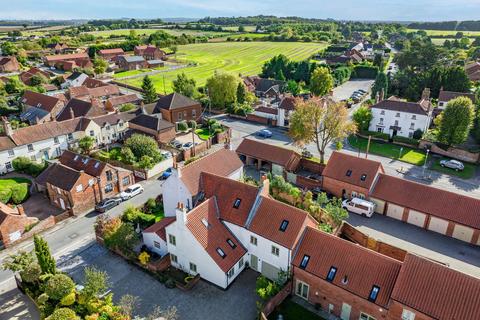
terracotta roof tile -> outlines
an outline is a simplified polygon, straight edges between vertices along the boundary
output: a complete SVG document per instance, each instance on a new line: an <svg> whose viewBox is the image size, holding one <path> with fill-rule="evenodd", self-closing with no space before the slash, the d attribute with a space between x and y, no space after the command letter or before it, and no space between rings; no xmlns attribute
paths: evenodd
<svg viewBox="0 0 480 320"><path fill-rule="evenodd" d="M295 171L299 164L301 159L300 155L293 150L269 144L250 139L244 139L240 144L236 150L237 153L244 155L249 156L274 163L283 166L286 170L291 171Z"/></svg>
<svg viewBox="0 0 480 320"><path fill-rule="evenodd" d="M160 109L171 110L175 109L179 109L192 106L196 106L200 104L200 103L192 99L180 94L176 93L172 93L159 99L156 104L155 109L156 112L160 112Z"/></svg>
<svg viewBox="0 0 480 320"><path fill-rule="evenodd" d="M381 199L399 205L403 206L441 218L449 220L465 225L480 229L480 200L429 186L383 174L381 174L370 197Z"/></svg>
<svg viewBox="0 0 480 320"><path fill-rule="evenodd" d="M384 172L383 168L380 162L375 161L362 158L335 151L332 154L322 174L323 176L365 188L370 189L374 182L375 177L378 171ZM362 179L362 175L366 175L363 182Z"/></svg>
<svg viewBox="0 0 480 320"><path fill-rule="evenodd" d="M87 77L83 84L83 86L85 86L88 88L94 88L103 86L107 86L108 84L96 79L92 78L89 77L88 79Z"/></svg>
<svg viewBox="0 0 480 320"><path fill-rule="evenodd" d="M105 49L99 50L99 52L101 55L110 54L124 54L124 50L121 48L114 48L112 49Z"/></svg>
<svg viewBox="0 0 480 320"><path fill-rule="evenodd" d="M479 319L480 313L480 280L431 261L427 260L411 254L407 254L402 267L392 294L392 299L421 312L435 319L444 320L475 320Z"/></svg>
<svg viewBox="0 0 480 320"><path fill-rule="evenodd" d="M299 269L305 255L310 257L304 270L326 281L331 266L337 269L335 277L333 279L332 284L337 286L367 300L374 285L379 287L379 293L374 303L384 307L388 307L390 296L401 268L402 263L393 259L340 238L312 228L307 228L299 245L297 246L295 255L292 264ZM346 284L342 283L346 276Z"/></svg>
<svg viewBox="0 0 480 320"><path fill-rule="evenodd" d="M192 210L187 215L187 227L200 244L220 268L222 271L227 272L245 255L247 251L224 224L220 220L218 216L217 207L215 202L215 198L210 198ZM232 242L236 248L232 248L227 241L229 238ZM225 255L223 258L217 251L218 249L222 250Z"/></svg>
<svg viewBox="0 0 480 320"><path fill-rule="evenodd" d="M26 104L27 106L31 106L40 108L49 112L51 112L60 100L59 98L46 95L28 90L26 90L22 98L22 102Z"/></svg>
<svg viewBox="0 0 480 320"><path fill-rule="evenodd" d="M76 59L89 59L89 57L87 53L76 53L74 54L53 55L47 56L45 58L46 61L51 62L67 60Z"/></svg>
<svg viewBox="0 0 480 320"><path fill-rule="evenodd" d="M143 99L139 98L136 94L130 94L126 95L123 95L115 97L110 98L106 101L108 102L114 107L124 104L129 103L136 103L142 100Z"/></svg>
<svg viewBox="0 0 480 320"><path fill-rule="evenodd" d="M0 149L1 151L6 150L12 149L16 146L15 144L9 137L5 136L0 136Z"/></svg>
<svg viewBox="0 0 480 320"><path fill-rule="evenodd" d="M260 204L256 210L255 214L251 222L247 227L250 231L290 249L293 249L307 225L315 228L318 224L307 212L273 199L262 196ZM283 221L287 221L288 225L285 231L281 231L280 227Z"/></svg>
<svg viewBox="0 0 480 320"><path fill-rule="evenodd" d="M97 177L101 175L105 167L110 165L106 163L93 158L88 157L77 154L66 149L60 157L59 162L63 165L78 171L83 171L88 174L92 176Z"/></svg>
<svg viewBox="0 0 480 320"><path fill-rule="evenodd" d="M143 233L154 233L158 235L162 240L166 241L166 232L165 228L172 223L176 221L176 217L165 217L160 221L154 224L143 231Z"/></svg>
<svg viewBox="0 0 480 320"><path fill-rule="evenodd" d="M242 168L243 164L235 152L225 149L221 149L197 160L178 170L181 170L181 174L180 178L193 196L199 193L200 177L202 172L212 173L221 176L227 177L236 171Z"/></svg>

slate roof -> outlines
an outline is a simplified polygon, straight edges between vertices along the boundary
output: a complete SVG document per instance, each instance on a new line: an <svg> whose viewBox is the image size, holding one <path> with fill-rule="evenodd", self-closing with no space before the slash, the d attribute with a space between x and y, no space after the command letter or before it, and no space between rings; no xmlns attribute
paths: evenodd
<svg viewBox="0 0 480 320"><path fill-rule="evenodd" d="M388 100L383 100L376 104L371 106L372 109L379 109L395 111L423 115L428 115L427 109L421 103L415 102L408 102L395 99L386 99Z"/></svg>
<svg viewBox="0 0 480 320"><path fill-rule="evenodd" d="M168 129L173 128L175 125L167 121L162 119L161 117L154 115L139 114L139 115L134 118L130 120L130 123L159 132Z"/></svg>
<svg viewBox="0 0 480 320"><path fill-rule="evenodd" d="M22 121L26 121L30 123L37 123L37 119L40 120L46 117L50 114L49 112L40 108L34 107L30 107L29 109L21 113L19 116Z"/></svg>
<svg viewBox="0 0 480 320"><path fill-rule="evenodd" d="M145 60L143 56L132 56L124 55L120 57L123 58L127 63L144 62Z"/></svg>
<svg viewBox="0 0 480 320"><path fill-rule="evenodd" d="M463 93L459 92L445 91L441 90L439 96L438 101L447 102L454 99L458 97L462 97L463 96L469 98L473 102L477 101L476 100L475 94L471 93Z"/></svg>
<svg viewBox="0 0 480 320"><path fill-rule="evenodd" d="M164 217L162 220L154 224L143 231L143 233L154 233L158 235L162 240L167 241L166 238L166 232L165 228L172 223L176 221L176 217Z"/></svg>
<svg viewBox="0 0 480 320"><path fill-rule="evenodd" d="M383 200L421 212L427 213L434 216L478 229L480 229L480 200L470 197L440 189L403 179L383 174L380 174L372 192L371 197Z"/></svg>
<svg viewBox="0 0 480 320"><path fill-rule="evenodd" d="M73 110L74 116L75 118L80 117L94 117L107 114L105 110L98 105L101 104L97 101L86 101L74 98L69 101L65 107L59 114L57 117L57 121L61 122L66 120L71 119L71 114L70 110Z"/></svg>
<svg viewBox="0 0 480 320"><path fill-rule="evenodd" d="M200 104L200 103L181 94L177 93L173 93L160 98L157 102L155 108L155 112L159 113L160 109L171 110L184 108L192 106L196 106Z"/></svg>
<svg viewBox="0 0 480 320"><path fill-rule="evenodd" d="M270 89L275 86L278 86L278 88L282 87L285 83L284 81L268 79L260 78L257 83L256 86L255 90L261 92L266 92Z"/></svg>
<svg viewBox="0 0 480 320"><path fill-rule="evenodd" d="M392 299L415 310L419 311L435 319L444 320L460 319L465 320L478 320L480 313L480 279L474 278L465 274L436 263L411 254L407 254L400 272L398 276L396 284L392 294Z"/></svg>
<svg viewBox="0 0 480 320"><path fill-rule="evenodd" d="M403 263L338 237L326 233L315 228L308 227L305 231L303 237L295 250L296 252L292 262L295 267L300 268L301 263L305 255L310 257L306 266L305 271L313 275L326 281L331 266L337 269L335 277L333 279L332 284L366 300L368 300L371 290L374 285L380 288L378 295L374 303L383 307L388 307L390 296L394 288L396 280ZM347 281L343 283L345 276Z"/></svg>

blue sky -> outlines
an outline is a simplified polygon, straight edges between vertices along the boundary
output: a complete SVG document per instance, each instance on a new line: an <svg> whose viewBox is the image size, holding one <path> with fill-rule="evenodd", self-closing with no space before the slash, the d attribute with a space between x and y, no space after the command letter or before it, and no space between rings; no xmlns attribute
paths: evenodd
<svg viewBox="0 0 480 320"><path fill-rule="evenodd" d="M480 0L343 0L339 1L325 0L217 0L14 0L0 0L0 3L5 2L0 13L0 19L60 19L83 18L118 18L123 17L146 18L181 17L198 18L208 16L239 16L263 14L270 14L280 16L290 16L294 15L306 17L363 20L390 20L405 21L418 20L422 21L457 20L480 20Z"/></svg>

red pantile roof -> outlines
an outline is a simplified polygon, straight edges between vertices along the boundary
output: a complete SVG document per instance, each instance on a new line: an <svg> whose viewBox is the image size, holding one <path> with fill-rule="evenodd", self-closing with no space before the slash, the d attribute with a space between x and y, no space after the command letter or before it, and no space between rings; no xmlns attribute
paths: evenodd
<svg viewBox="0 0 480 320"><path fill-rule="evenodd" d="M162 240L166 241L166 232L165 228L172 223L176 221L176 217L165 217L160 221L154 224L143 231L143 233L154 233L158 235Z"/></svg>
<svg viewBox="0 0 480 320"><path fill-rule="evenodd" d="M96 79L88 77L88 79L87 77L83 83L83 86L85 86L88 88L94 88L103 86L107 86L108 84Z"/></svg>
<svg viewBox="0 0 480 320"><path fill-rule="evenodd" d="M100 55L115 54L124 54L124 50L121 48L115 48L111 49L105 49L99 50Z"/></svg>
<svg viewBox="0 0 480 320"><path fill-rule="evenodd" d="M255 109L256 112L266 113L269 114L276 115L278 114L278 110L275 108L260 106Z"/></svg>
<svg viewBox="0 0 480 320"><path fill-rule="evenodd" d="M279 244L289 249L293 249L304 230L307 226L316 227L318 224L307 212L273 199L262 196L260 204L256 210L251 222L247 222L247 229L263 237ZM280 231L280 226L284 220L289 222L285 231Z"/></svg>
<svg viewBox="0 0 480 320"><path fill-rule="evenodd" d="M51 112L60 100L59 98L35 92L28 90L26 90L22 98L22 101L25 105L40 108L46 111Z"/></svg>
<svg viewBox="0 0 480 320"><path fill-rule="evenodd" d="M53 55L47 56L46 55L45 60L48 62L52 62L68 60L81 59L89 59L89 57L87 53L76 53L74 54Z"/></svg>
<svg viewBox="0 0 480 320"><path fill-rule="evenodd" d="M480 200L429 186L387 175L381 173L371 195L371 197L383 200L421 212L427 213L437 217L445 219L478 229L480 229Z"/></svg>
<svg viewBox="0 0 480 320"><path fill-rule="evenodd" d="M126 94L128 95L124 95L113 97L108 99L107 102L108 103L113 107L119 106L128 103L136 103L142 100L135 94Z"/></svg>
<svg viewBox="0 0 480 320"><path fill-rule="evenodd" d="M199 193L200 177L202 172L211 173L227 177L243 167L243 163L238 157L236 153L230 150L225 149L221 149L195 161L180 169L181 174L180 178L193 196Z"/></svg>
<svg viewBox="0 0 480 320"><path fill-rule="evenodd" d="M187 221L186 225L192 234L223 272L227 272L248 252L223 223L219 220L215 198L210 198L192 210L187 215ZM232 248L227 241L229 238L234 244L236 248ZM225 256L223 257L218 253L218 249L222 250Z"/></svg>
<svg viewBox="0 0 480 320"><path fill-rule="evenodd" d="M435 319L444 320L478 320L480 315L480 279L474 278L434 262L419 257L411 254L407 254L400 272L394 289L391 297L402 304L419 311Z"/></svg>
<svg viewBox="0 0 480 320"><path fill-rule="evenodd" d="M244 139L240 144L236 150L237 153L244 155L249 156L266 161L271 162L284 167L287 171L295 171L299 164L301 159L300 155L293 150L265 143L250 139Z"/></svg>
<svg viewBox="0 0 480 320"><path fill-rule="evenodd" d="M329 178L344 182L361 187L369 189L371 188L378 171L384 172L383 167L380 162L375 161L362 158L335 151L331 155L325 168L323 171L322 175ZM366 175L363 182L362 179L362 175Z"/></svg>
<svg viewBox="0 0 480 320"><path fill-rule="evenodd" d="M60 163L68 167L78 171L83 171L88 174L92 176L99 177L106 166L110 166L106 163L96 159L85 156L80 155L75 153L68 150L65 150L59 159Z"/></svg>
<svg viewBox="0 0 480 320"><path fill-rule="evenodd" d="M367 300L374 285L380 288L377 298L374 303L384 307L388 307L390 296L395 285L396 280L401 268L402 263L393 259L340 238L312 228L307 228L299 245L297 246L295 256L292 263L295 267L300 268L301 262L306 254L310 257L305 269L305 271L326 281L331 266L337 269L332 284L337 286ZM346 276L347 283L341 283Z"/></svg>

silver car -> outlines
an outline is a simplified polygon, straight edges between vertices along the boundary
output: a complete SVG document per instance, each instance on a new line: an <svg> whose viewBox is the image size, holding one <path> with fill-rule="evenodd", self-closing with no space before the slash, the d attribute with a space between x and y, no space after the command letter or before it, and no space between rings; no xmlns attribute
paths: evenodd
<svg viewBox="0 0 480 320"><path fill-rule="evenodd" d="M441 160L440 163L441 166L456 170L457 171L463 171L464 169L464 165L462 162L455 160Z"/></svg>

